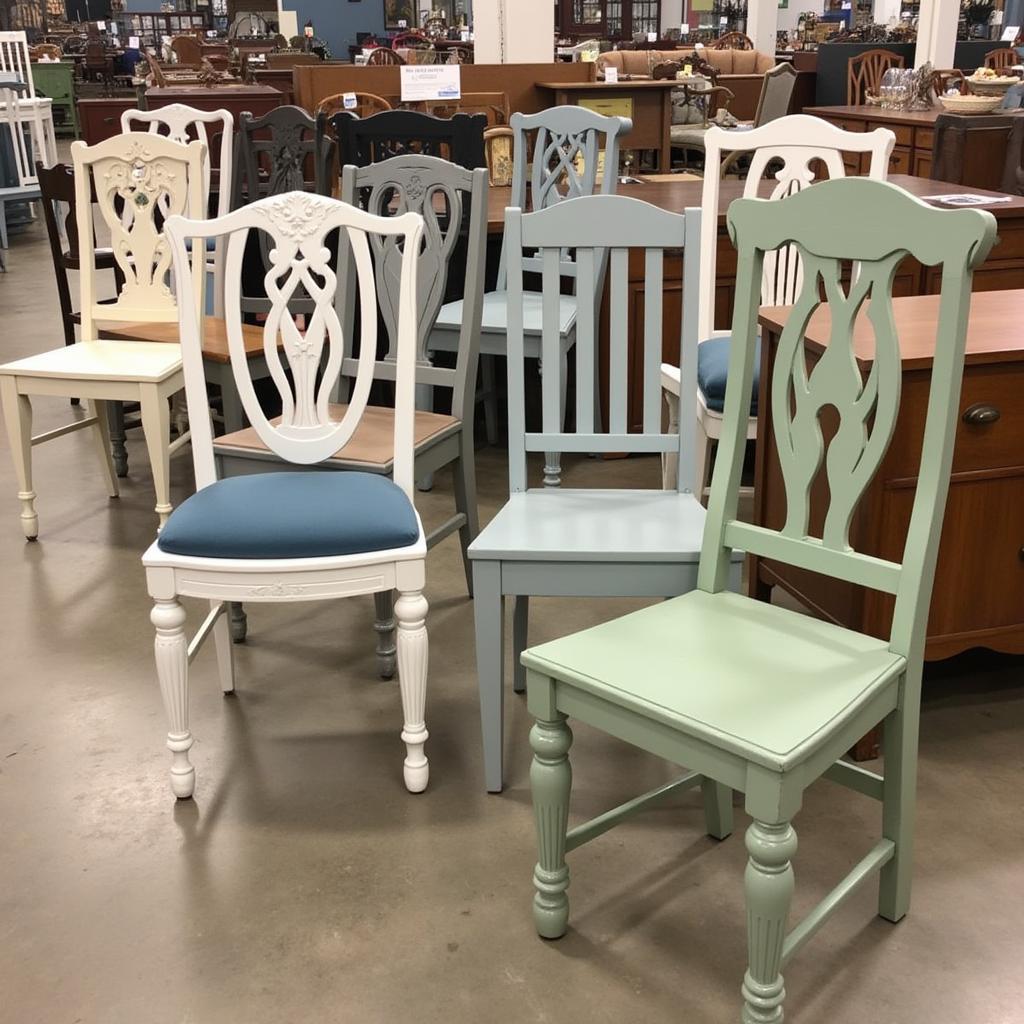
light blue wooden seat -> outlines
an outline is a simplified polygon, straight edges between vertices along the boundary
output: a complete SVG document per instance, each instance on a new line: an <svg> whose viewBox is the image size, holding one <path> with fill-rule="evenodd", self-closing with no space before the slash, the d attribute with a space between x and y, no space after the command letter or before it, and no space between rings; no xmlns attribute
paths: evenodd
<svg viewBox="0 0 1024 1024"><path fill-rule="evenodd" d="M509 121L513 132L513 179L509 206L542 210L569 198L588 196L599 190L601 194L615 193L620 139L632 129L632 122L625 118L601 115L579 106L570 105L551 108L532 115L514 113ZM502 249L496 290L484 294L479 347L484 385L477 399L483 401L488 442L494 444L497 438L497 397L495 387L494 358L506 356L508 323L507 239ZM519 299L526 358L556 364L564 389L568 354L575 343L576 300L572 294L560 297L558 309L558 344L542 357L540 342L543 318L540 292L523 291ZM428 343L428 352L455 350L463 312L461 300L442 305ZM570 252L562 252L563 274L572 277L575 266ZM597 178L601 165L606 169L598 189ZM578 387L591 386L578 374ZM532 262L525 269L540 270ZM604 147L599 145L599 136L604 135Z"/></svg>
<svg viewBox="0 0 1024 1024"><path fill-rule="evenodd" d="M956 433L973 269L984 261L996 240L994 217L985 211L939 211L893 185L861 178L828 181L779 200L741 199L731 204L727 223L739 257L725 413L695 591L525 652L534 757L531 779L538 845L533 913L539 935L556 939L568 928L567 853L671 793L701 785L709 835L724 836L731 828L731 804L720 798L723 790L741 790L752 822L745 835L749 859L745 874L749 959L742 985L742 1024L782 1024L784 997L782 968L845 899L880 871L879 915L895 923L907 913L910 899L918 724L925 629ZM941 271L941 296L924 442L902 564L853 549L850 521L891 441L900 411L901 358L892 318L891 290L897 267L908 255ZM796 247L804 276L778 344L766 394L771 403L773 436L760 438L777 449L787 499L779 529L742 522L737 516L765 257L786 244ZM807 787L823 776L882 802L882 835L834 890L787 934L797 837L792 825ZM738 548L895 597L891 635L881 640L729 592L734 551ZM692 771L680 778L569 829L571 717ZM840 760L858 738L884 722L885 777ZM832 327L824 350L806 350L803 332L825 294ZM857 319L874 337L873 359L852 344ZM820 418L825 409L839 421L834 433L824 434Z"/></svg>
<svg viewBox="0 0 1024 1024"><path fill-rule="evenodd" d="M486 784L492 792L503 786L503 607L506 596L515 597L513 640L516 691L524 689L518 654L525 648L530 596L675 596L694 587L705 513L692 491L694 417L682 418L680 433L661 431L659 370L664 329L679 329L684 371L682 390L684 407L696 408L696 301L684 304L682 322L673 325L663 311L663 251L683 249L685 293L696 296L700 211L671 214L636 199L604 195L576 198L527 215L515 207L505 211L509 325L508 329L510 498L469 548L474 577L476 637ZM607 433L602 430L598 398L585 383L577 389L573 432L563 426L563 379L549 371L542 376L542 431L525 429L525 360L530 357L521 300L524 273L540 266L543 289L540 353L547 366L557 366L564 249L574 248L579 316L576 325L577 380L594 380L599 340L597 312L606 286L609 297L610 376ZM684 453L676 490L574 489L561 486L561 457L562 453L621 452L644 454ZM646 262L642 338L642 433L629 433L627 344L630 311L639 305L629 292L628 265L632 249ZM544 452L544 488L527 487L527 455ZM733 558L734 584L738 586L741 554Z"/></svg>

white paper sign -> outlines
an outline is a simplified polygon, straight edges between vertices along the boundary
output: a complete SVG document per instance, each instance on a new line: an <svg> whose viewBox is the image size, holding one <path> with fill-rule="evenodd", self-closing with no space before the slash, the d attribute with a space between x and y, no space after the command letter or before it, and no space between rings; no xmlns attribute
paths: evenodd
<svg viewBox="0 0 1024 1024"><path fill-rule="evenodd" d="M140 38L137 36L130 36L128 42L128 49L140 49Z"/></svg>
<svg viewBox="0 0 1024 1024"><path fill-rule="evenodd" d="M401 83L401 102L413 102L425 100L444 100L461 98L461 67L457 65L408 65L400 67Z"/></svg>
<svg viewBox="0 0 1024 1024"><path fill-rule="evenodd" d="M106 31L106 21L97 21L97 27L99 31Z"/></svg>
<svg viewBox="0 0 1024 1024"><path fill-rule="evenodd" d="M656 42L658 38L658 32L647 32L647 42Z"/></svg>
<svg viewBox="0 0 1024 1024"><path fill-rule="evenodd" d="M728 22L728 17L726 16L721 16L720 19L720 25L723 26L727 26Z"/></svg>
<svg viewBox="0 0 1024 1024"><path fill-rule="evenodd" d="M613 84L618 83L618 69L614 67L605 67L604 77L605 83Z"/></svg>
<svg viewBox="0 0 1024 1024"><path fill-rule="evenodd" d="M358 105L358 101L356 93L352 92L343 93L343 108L346 110L354 110Z"/></svg>
<svg viewBox="0 0 1024 1024"><path fill-rule="evenodd" d="M682 24L680 30L681 36L689 36L690 27L688 24Z"/></svg>
<svg viewBox="0 0 1024 1024"><path fill-rule="evenodd" d="M462 42L470 42L470 33L468 29L462 29L460 33L460 37Z"/></svg>
<svg viewBox="0 0 1024 1024"><path fill-rule="evenodd" d="M403 29L403 30L407 28L407 19L399 19L397 23L399 29Z"/></svg>
<svg viewBox="0 0 1024 1024"><path fill-rule="evenodd" d="M115 36L119 36L119 27L116 22L111 24L110 29L111 33Z"/></svg>
<svg viewBox="0 0 1024 1024"><path fill-rule="evenodd" d="M1005 27L1001 36L1001 41L1013 43L1020 31L1020 25L1012 25Z"/></svg>

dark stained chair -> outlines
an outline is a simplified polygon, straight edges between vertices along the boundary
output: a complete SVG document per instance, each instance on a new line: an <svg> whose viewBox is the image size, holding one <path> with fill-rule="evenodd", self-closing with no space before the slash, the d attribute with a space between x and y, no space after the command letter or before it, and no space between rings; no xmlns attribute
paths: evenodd
<svg viewBox="0 0 1024 1024"><path fill-rule="evenodd" d="M483 137L488 121L486 114L457 113L450 118L441 118L415 111L390 109L366 118L334 117L333 122L338 142L339 166L350 164L364 166L397 156L410 154L437 156L468 169L486 166Z"/></svg>

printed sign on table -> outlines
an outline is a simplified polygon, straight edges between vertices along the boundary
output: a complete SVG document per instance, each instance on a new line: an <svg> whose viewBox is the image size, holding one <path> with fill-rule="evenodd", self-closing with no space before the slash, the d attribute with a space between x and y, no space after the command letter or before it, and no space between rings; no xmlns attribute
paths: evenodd
<svg viewBox="0 0 1024 1024"><path fill-rule="evenodd" d="M427 100L448 100L461 98L461 67L457 65L408 65L400 67L401 83L401 102L413 102Z"/></svg>

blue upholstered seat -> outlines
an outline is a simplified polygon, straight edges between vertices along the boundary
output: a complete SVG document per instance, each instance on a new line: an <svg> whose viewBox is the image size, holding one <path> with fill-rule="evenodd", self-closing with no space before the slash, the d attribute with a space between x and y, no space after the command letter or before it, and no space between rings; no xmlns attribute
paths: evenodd
<svg viewBox="0 0 1024 1024"><path fill-rule="evenodd" d="M724 408L730 346L730 336L721 336L699 343L697 367L698 383L708 409L721 413ZM756 417L758 409L758 397L761 360L760 347L760 337L755 347L754 368L750 415Z"/></svg>
<svg viewBox="0 0 1024 1024"><path fill-rule="evenodd" d="M158 547L167 553L212 558L308 558L351 554L405 547L415 543L420 533L416 514L407 496L391 479L367 472L317 472L273 472L223 479L199 491L174 510L159 536Z"/></svg>

